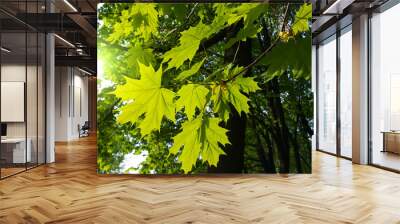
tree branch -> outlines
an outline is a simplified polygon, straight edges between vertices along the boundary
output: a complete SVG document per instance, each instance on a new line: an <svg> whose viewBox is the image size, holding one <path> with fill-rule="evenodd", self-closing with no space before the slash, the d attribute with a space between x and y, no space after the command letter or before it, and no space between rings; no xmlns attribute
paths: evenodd
<svg viewBox="0 0 400 224"><path fill-rule="evenodd" d="M230 30L240 22L240 19L239 21L221 30L217 33L212 36L212 37L202 41L201 43L204 47L206 49L221 41L226 37L226 33ZM198 53L199 52L203 51L205 49L199 49Z"/></svg>
<svg viewBox="0 0 400 224"><path fill-rule="evenodd" d="M256 58L253 62L248 65L242 70L237 73L227 80L224 82L228 82L233 80L237 77L242 74L255 65L268 53L281 41L280 37L277 37L271 45ZM283 21L281 25L280 31L282 31L284 30L287 19L288 12L289 6L289 2L286 6L285 10L284 17Z"/></svg>

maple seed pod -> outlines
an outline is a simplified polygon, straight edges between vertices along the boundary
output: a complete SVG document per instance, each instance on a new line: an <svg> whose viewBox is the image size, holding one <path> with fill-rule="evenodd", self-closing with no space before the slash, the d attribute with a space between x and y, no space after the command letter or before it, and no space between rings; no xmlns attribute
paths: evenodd
<svg viewBox="0 0 400 224"><path fill-rule="evenodd" d="M282 41L287 42L288 42L288 41L290 37L290 36L289 32L285 31L281 31L280 33L279 31L279 36Z"/></svg>

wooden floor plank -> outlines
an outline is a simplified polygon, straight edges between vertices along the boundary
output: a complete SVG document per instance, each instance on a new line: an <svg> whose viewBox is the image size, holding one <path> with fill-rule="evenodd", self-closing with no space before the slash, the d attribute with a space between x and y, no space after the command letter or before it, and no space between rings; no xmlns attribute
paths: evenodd
<svg viewBox="0 0 400 224"><path fill-rule="evenodd" d="M56 144L56 163L40 167L0 181L0 223L173 223L386 223L400 223L400 175L368 166L354 165L351 162L318 152L313 152L313 175L227 175L207 177L203 176L191 177L142 177L122 175L96 175L96 142L94 137L90 137L65 144Z"/></svg>

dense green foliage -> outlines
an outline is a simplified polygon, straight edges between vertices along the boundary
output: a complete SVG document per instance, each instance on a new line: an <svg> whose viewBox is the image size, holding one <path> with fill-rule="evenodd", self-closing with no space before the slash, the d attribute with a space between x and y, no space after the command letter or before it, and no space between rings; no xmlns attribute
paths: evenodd
<svg viewBox="0 0 400 224"><path fill-rule="evenodd" d="M311 47L309 25L311 14L311 5L274 5L249 3L181 4L142 3L132 4L104 4L99 8L98 55L104 66L104 79L113 83L110 87L100 89L98 100L98 121L99 125L98 142L98 155L99 173L115 173L132 171L146 173L253 172L311 172L310 148L312 108L312 97L310 81L311 65ZM144 157L144 162L127 170L121 170L122 159L129 153Z"/></svg>

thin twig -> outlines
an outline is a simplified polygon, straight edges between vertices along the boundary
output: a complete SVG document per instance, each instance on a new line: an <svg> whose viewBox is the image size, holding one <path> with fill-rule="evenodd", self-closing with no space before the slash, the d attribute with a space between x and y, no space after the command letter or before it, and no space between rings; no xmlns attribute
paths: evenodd
<svg viewBox="0 0 400 224"><path fill-rule="evenodd" d="M193 13L198 4L199 3L195 3L195 4L189 14L186 18L187 21L189 18Z"/></svg>
<svg viewBox="0 0 400 224"><path fill-rule="evenodd" d="M171 30L164 36L164 38L165 40L168 35L169 37L169 35L177 30L177 28L175 28Z"/></svg>
<svg viewBox="0 0 400 224"><path fill-rule="evenodd" d="M266 54L270 52L275 45L279 42L279 39L277 39L263 52L251 63L248 65L242 70L237 73L227 80L224 82L228 82L233 80L239 76L240 75L241 75L250 68L259 62Z"/></svg>
<svg viewBox="0 0 400 224"><path fill-rule="evenodd" d="M233 65L236 59L237 55L237 54L239 50L240 46L240 42L238 42L238 46L235 52L235 53L232 63Z"/></svg>

